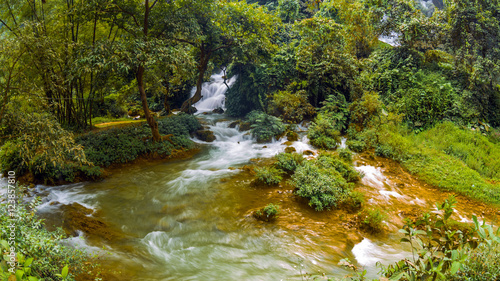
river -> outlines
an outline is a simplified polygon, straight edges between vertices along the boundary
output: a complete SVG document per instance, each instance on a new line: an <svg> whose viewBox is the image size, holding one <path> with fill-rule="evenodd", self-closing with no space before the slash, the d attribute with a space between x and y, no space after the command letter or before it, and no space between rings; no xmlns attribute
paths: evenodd
<svg viewBox="0 0 500 281"><path fill-rule="evenodd" d="M384 235L373 235L361 232L348 222L356 216L340 210L316 212L293 193L293 187L285 183L275 187L263 187L252 184L253 176L249 166L272 157L286 148L285 139L266 144L257 144L247 132L239 132L237 128L228 128L232 120L221 114L201 114L224 105L225 84L220 73L206 84L199 115L215 134L216 140L211 143L198 142L202 151L191 158L163 163L147 163L125 166L113 172L112 176L98 182L87 182L54 187L36 186L38 193L43 196L43 204L37 209L50 225L61 225L62 205L78 203L106 222L117 235L108 238L77 231L79 237L67 239L66 243L101 255L103 266L110 271L115 271L115 280L302 280L305 273L340 277L353 273L336 265L341 259L347 257L358 267L367 269L369 277L377 277L376 262L389 263L410 256L409 247L400 244L397 229L402 226L402 212L409 212L415 208L430 209L436 201L446 198L445 194L425 185L405 172L394 162L364 154L355 156L355 166L366 175L355 188L366 194L367 206L379 207L389 214ZM258 221L251 216L252 212L272 202L280 204L281 214L275 222L269 223ZM477 211L477 206L469 206L467 200L460 200L455 217L464 220ZM291 144L300 153L307 150L314 151L303 132L300 140ZM229 86L236 78L227 81Z"/></svg>

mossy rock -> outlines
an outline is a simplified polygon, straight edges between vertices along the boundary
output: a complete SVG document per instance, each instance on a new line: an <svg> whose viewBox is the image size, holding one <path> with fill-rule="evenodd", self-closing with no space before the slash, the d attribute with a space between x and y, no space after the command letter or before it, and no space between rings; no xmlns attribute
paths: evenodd
<svg viewBox="0 0 500 281"><path fill-rule="evenodd" d="M288 140L288 141L295 142L293 141L298 141L299 137L297 133L293 131L288 131L286 132L286 136Z"/></svg>
<svg viewBox="0 0 500 281"><path fill-rule="evenodd" d="M240 132L247 131L251 129L251 123L247 122L241 122L240 125L239 130Z"/></svg>
<svg viewBox="0 0 500 281"><path fill-rule="evenodd" d="M286 152L284 153L291 153L296 152L296 149L294 147L288 146L290 147L286 147L284 151Z"/></svg>
<svg viewBox="0 0 500 281"><path fill-rule="evenodd" d="M199 139L206 142L211 142L215 141L216 138L213 132L209 130L199 130L195 132L195 136Z"/></svg>

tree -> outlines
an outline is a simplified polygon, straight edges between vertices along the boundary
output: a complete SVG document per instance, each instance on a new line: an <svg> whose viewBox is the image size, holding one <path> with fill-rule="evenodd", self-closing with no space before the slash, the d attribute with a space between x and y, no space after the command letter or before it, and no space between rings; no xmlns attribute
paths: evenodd
<svg viewBox="0 0 500 281"><path fill-rule="evenodd" d="M275 22L279 19L266 13L266 9L255 4L250 5L244 2L236 1L229 2L217 0L204 6L197 6L198 10L191 10L191 17L185 20L194 23L194 25L184 24L191 27L191 33L174 36L175 40L193 46L197 63L196 93L182 104L181 111L186 112L192 112L192 105L201 99L201 87L210 62L214 61L222 65L226 65L234 60L245 61L254 60L270 49L274 48L272 41Z"/></svg>
<svg viewBox="0 0 500 281"><path fill-rule="evenodd" d="M191 7L197 1L176 1L172 2L158 1L150 2L149 0L143 1L122 0L124 1L110 1L107 11L108 20L117 25L124 33L124 40L117 42L105 42L101 48L108 50L101 55L93 53L91 60L95 61L95 64L102 64L102 67L120 71L126 74L134 73L144 113L152 132L152 138L155 142L161 140L157 123L149 109L146 92L148 88L146 75L150 69L168 69L171 74L182 76L186 71L184 65L190 64L191 60L188 55L185 48L178 48L173 40L169 40L169 36L180 29L176 25L181 17L181 12ZM166 65L161 68L161 64Z"/></svg>
<svg viewBox="0 0 500 281"><path fill-rule="evenodd" d="M353 92L356 91L355 77L358 75L357 60L349 51L346 44L346 36L342 26L338 24L333 20L321 18L304 19L295 26L300 36L300 41L296 53L297 62L296 67L300 74L305 78L307 85L304 86L307 90L314 106L318 106L321 101L325 100L328 95L336 95L340 94L344 95L347 101L351 101Z"/></svg>

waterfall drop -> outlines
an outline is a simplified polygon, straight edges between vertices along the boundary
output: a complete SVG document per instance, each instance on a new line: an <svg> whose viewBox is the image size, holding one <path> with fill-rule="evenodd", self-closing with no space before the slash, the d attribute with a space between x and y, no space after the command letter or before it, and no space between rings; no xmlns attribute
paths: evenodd
<svg viewBox="0 0 500 281"><path fill-rule="evenodd" d="M221 71L220 73L214 74L211 77L211 81L203 83L201 93L202 99L192 106L196 107L198 113L209 112L219 108L225 110L225 94L228 89L233 85L237 78L236 75L230 78L225 80L225 72ZM191 97L195 95L196 90L195 86L191 91Z"/></svg>

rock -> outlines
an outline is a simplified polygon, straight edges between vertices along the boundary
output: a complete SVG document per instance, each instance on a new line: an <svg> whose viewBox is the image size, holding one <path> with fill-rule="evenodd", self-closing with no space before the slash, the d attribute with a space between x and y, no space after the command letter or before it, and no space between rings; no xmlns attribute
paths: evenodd
<svg viewBox="0 0 500 281"><path fill-rule="evenodd" d="M286 136L288 140L289 141L293 142L294 141L298 141L298 134L296 132L292 131L287 131Z"/></svg>
<svg viewBox="0 0 500 281"><path fill-rule="evenodd" d="M228 127L231 128L236 128L236 125L237 127L240 123L240 121L236 121L231 123L230 123Z"/></svg>
<svg viewBox="0 0 500 281"><path fill-rule="evenodd" d="M296 152L296 149L293 147L290 146L284 149L285 153L291 153Z"/></svg>
<svg viewBox="0 0 500 281"><path fill-rule="evenodd" d="M223 114L224 112L224 110L223 109L219 107L219 108L214 109L212 112L218 114Z"/></svg>
<svg viewBox="0 0 500 281"><path fill-rule="evenodd" d="M251 129L251 124L248 122L243 122L241 123L240 124L239 130L240 132L244 131L247 131Z"/></svg>
<svg viewBox="0 0 500 281"><path fill-rule="evenodd" d="M291 141L287 141L283 143L282 144L282 145L291 146L293 143Z"/></svg>
<svg viewBox="0 0 500 281"><path fill-rule="evenodd" d="M195 132L195 136L199 139L203 141L209 142L213 142L216 138L213 132L209 130L203 129L205 130L199 130Z"/></svg>
<svg viewBox="0 0 500 281"><path fill-rule="evenodd" d="M305 150L303 153L303 155L310 156L315 155L315 153L313 151L309 150Z"/></svg>
<svg viewBox="0 0 500 281"><path fill-rule="evenodd" d="M88 236L92 238L102 238L109 241L116 240L124 237L123 234L115 230L106 222L101 218L94 215L94 211L83 206L77 203L73 203L68 205L64 205L60 208L63 212L63 228L68 235L76 235L78 230L82 231Z"/></svg>

